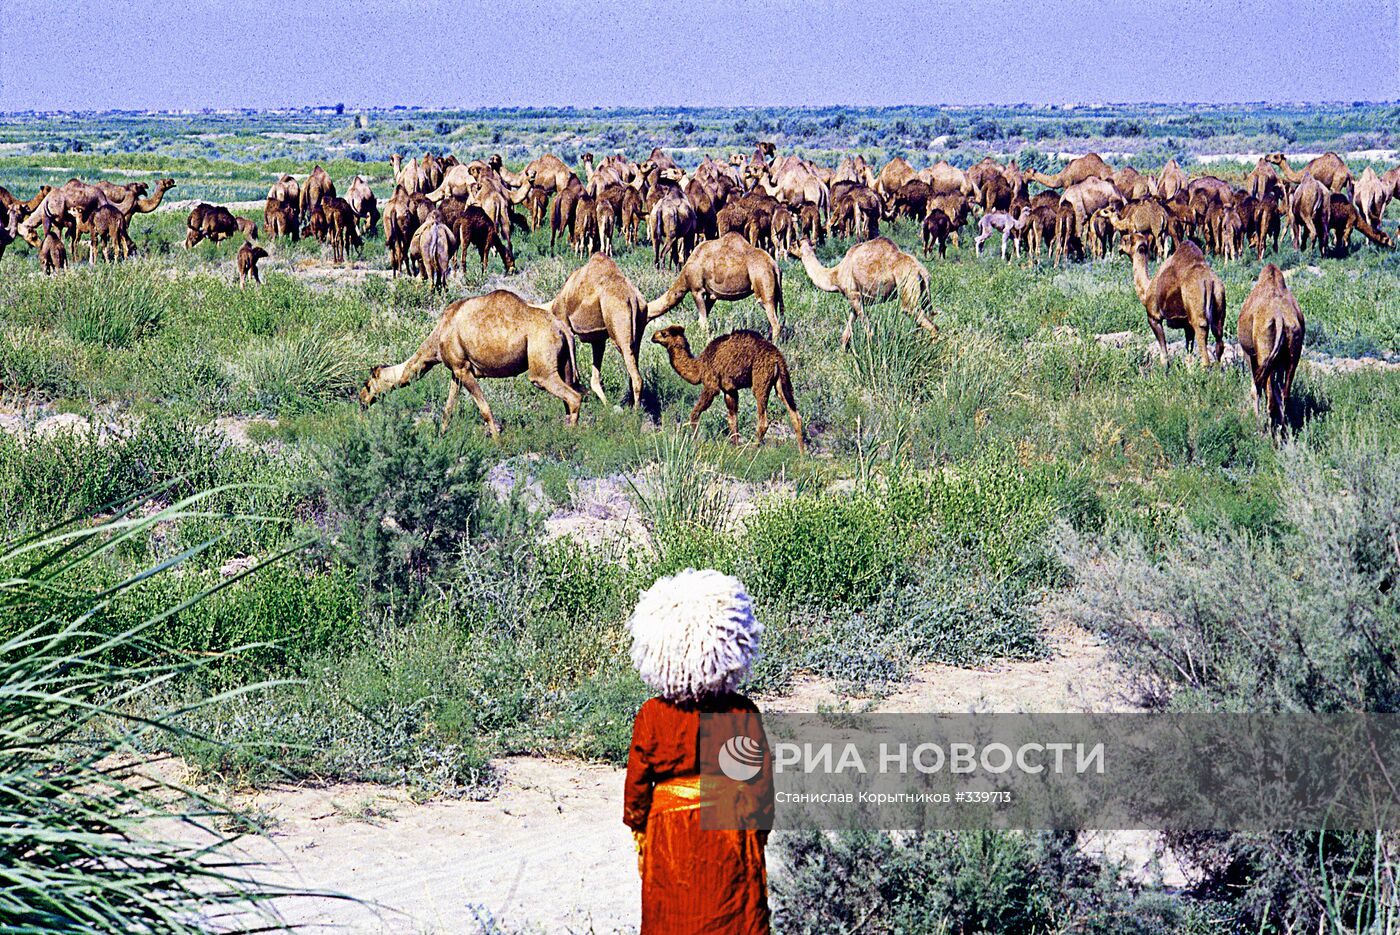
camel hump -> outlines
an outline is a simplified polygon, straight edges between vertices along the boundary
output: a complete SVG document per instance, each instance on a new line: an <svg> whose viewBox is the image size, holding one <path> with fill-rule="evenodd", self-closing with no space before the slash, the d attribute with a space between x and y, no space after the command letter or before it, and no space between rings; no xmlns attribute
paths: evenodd
<svg viewBox="0 0 1400 935"><path fill-rule="evenodd" d="M1270 263L1265 266L1261 271L1259 279L1261 283L1267 282L1279 286L1283 288L1287 288L1285 279L1281 270L1276 264Z"/></svg>

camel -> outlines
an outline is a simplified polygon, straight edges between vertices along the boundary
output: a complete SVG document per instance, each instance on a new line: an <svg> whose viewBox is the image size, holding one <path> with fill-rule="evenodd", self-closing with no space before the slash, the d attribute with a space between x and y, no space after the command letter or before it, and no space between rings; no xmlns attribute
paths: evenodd
<svg viewBox="0 0 1400 935"><path fill-rule="evenodd" d="M4 226L0 228L0 258L2 258L7 247L19 237L18 229L21 218L18 208L6 208L7 219Z"/></svg>
<svg viewBox="0 0 1400 935"><path fill-rule="evenodd" d="M1026 252L1031 259L1039 261L1042 245L1052 255L1055 248L1055 238L1057 219L1057 208L1042 204L1027 208L1028 214L1026 232Z"/></svg>
<svg viewBox="0 0 1400 935"><path fill-rule="evenodd" d="M552 192L559 193L569 187L570 180L577 182L577 176L556 156L548 153L531 161L519 176L512 179L501 172L503 179L512 184L518 184L523 180Z"/></svg>
<svg viewBox="0 0 1400 935"><path fill-rule="evenodd" d="M1308 162L1302 171L1293 170L1285 155L1281 152L1268 155L1265 159L1276 166L1282 179L1289 184L1299 184L1306 176L1315 179L1333 192L1351 194L1353 179L1350 170L1337 154L1330 151Z"/></svg>
<svg viewBox="0 0 1400 935"><path fill-rule="evenodd" d="M1015 217L1004 211L991 212L983 215L979 222L979 232L974 242L977 255L981 256L981 249L985 241L996 231L1001 233L1001 256L1003 261L1007 261L1007 251L1008 241L1014 242L1016 258L1020 259L1021 243L1018 236L1030 220L1028 207L1020 217Z"/></svg>
<svg viewBox="0 0 1400 935"><path fill-rule="evenodd" d="M1095 152L1073 159L1059 172L1050 176L1035 170L1024 173L1027 181L1035 181L1048 188L1057 189L1066 188L1091 178L1104 179L1112 179L1113 169Z"/></svg>
<svg viewBox="0 0 1400 935"><path fill-rule="evenodd" d="M411 196L402 185L397 185L393 196L386 205L383 217L386 247L389 252L393 275L397 276L400 271L406 264L411 275L412 267L408 254L412 239L421 222L418 214L411 206Z"/></svg>
<svg viewBox="0 0 1400 935"><path fill-rule="evenodd" d="M610 338L621 353L630 384L633 409L640 407L643 384L638 362L641 345L648 319L646 301L640 292L621 271L610 257L595 253L586 264L572 273L549 306L555 318L565 322L580 341L590 345L592 353L591 391L606 405L607 399L601 382L601 370L607 342Z"/></svg>
<svg viewBox="0 0 1400 935"><path fill-rule="evenodd" d="M890 219L895 220L906 215L920 224L927 214L932 191L928 184L918 179L912 179L902 185L887 201Z"/></svg>
<svg viewBox="0 0 1400 935"><path fill-rule="evenodd" d="M879 197L872 189L860 183L838 182L832 186L830 202L831 208L826 231L842 237L853 237L857 240L867 240L879 235L879 219L882 209Z"/></svg>
<svg viewBox="0 0 1400 935"><path fill-rule="evenodd" d="M762 445L768 427L767 404L772 389L776 386L779 398L787 409L800 452L806 453L806 444L802 421L797 409L787 361L776 346L752 331L740 330L719 337L710 342L698 357L692 356L683 326L673 325L653 333L652 341L666 348L673 368L681 378L694 385L703 385L701 395L690 415L688 424L693 433L698 433L699 418L721 392L725 396L731 441L738 442L738 390L749 387L755 396L757 412L756 444Z"/></svg>
<svg viewBox="0 0 1400 935"><path fill-rule="evenodd" d="M1076 228L1082 238L1089 230L1089 219L1099 211L1108 207L1121 208L1124 204L1124 199L1112 182L1103 178L1089 178L1066 187L1060 203L1069 205L1073 209ZM1100 251L1102 246L1097 240L1091 242L1091 246Z"/></svg>
<svg viewBox="0 0 1400 935"><path fill-rule="evenodd" d="M1139 235L1123 248L1132 256L1134 289L1146 309L1149 326L1156 338L1162 363L1166 366L1168 359L1164 326L1184 329L1187 353L1198 347L1204 367L1212 362L1208 346L1209 335L1214 335L1216 343L1215 361L1219 361L1223 353L1223 321L1227 310L1223 282L1211 269L1199 247L1188 239L1178 243L1173 253L1159 268L1155 276L1148 273L1148 250L1146 238Z"/></svg>
<svg viewBox="0 0 1400 935"><path fill-rule="evenodd" d="M361 233L365 236L372 236L376 231L380 218L380 214L375 196L367 181L357 174L350 183L345 199L359 220L364 223Z"/></svg>
<svg viewBox="0 0 1400 935"><path fill-rule="evenodd" d="M710 303L716 300L736 301L753 294L762 306L769 321L771 339L776 342L780 337L783 299L781 270L772 256L751 244L738 232L730 232L713 241L699 244L690 255L670 289L647 304L647 320L657 318L676 306L688 294L694 299L701 327L708 329L708 312Z"/></svg>
<svg viewBox="0 0 1400 935"><path fill-rule="evenodd" d="M986 201L983 197L983 189L989 184L994 184L998 181L1006 182L1002 165L990 156L986 156L980 161L966 170L966 175L970 188L969 193L980 202Z"/></svg>
<svg viewBox="0 0 1400 935"><path fill-rule="evenodd" d="M514 273L515 265L512 249L497 236L496 226L478 205L467 205L455 199L444 199L438 210L442 220L455 235L459 248L459 265L465 277L467 261L466 248L469 243L478 250L483 277L487 273L489 251L495 249L507 274Z"/></svg>
<svg viewBox="0 0 1400 935"><path fill-rule="evenodd" d="M336 196L336 188L328 173L320 166L316 164L299 193L299 210L302 215L306 215L314 208L320 205L325 198Z"/></svg>
<svg viewBox="0 0 1400 935"><path fill-rule="evenodd" d="M163 200L165 193L177 186L172 178L163 178L157 180L155 193L146 197L135 197L118 205L123 211L128 221L137 213L152 213L159 207Z"/></svg>
<svg viewBox="0 0 1400 935"><path fill-rule="evenodd" d="M411 158L405 164L400 153L393 153L390 158L393 176L396 187L402 186L407 193L425 193L431 190L427 185L427 179L416 158Z"/></svg>
<svg viewBox="0 0 1400 935"><path fill-rule="evenodd" d="M1241 307L1237 329L1238 341L1252 376L1251 393L1256 418L1261 415L1260 396L1264 399L1271 431L1284 424L1291 385L1302 353L1305 336L1305 320L1299 304L1291 292L1279 267L1271 263L1265 266Z"/></svg>
<svg viewBox="0 0 1400 935"><path fill-rule="evenodd" d="M250 241L247 241L240 247L236 257L236 265L240 288L245 287L249 278L260 285L260 276L257 264L259 260L268 256L267 250Z"/></svg>
<svg viewBox="0 0 1400 935"><path fill-rule="evenodd" d="M50 185L42 185L35 196L27 200L20 199L3 186L0 186L0 202L11 215L16 215L21 221L35 211L53 189Z"/></svg>
<svg viewBox="0 0 1400 935"><path fill-rule="evenodd" d="M71 179L62 186L49 191L34 210L24 219L19 228L20 235L32 246L39 247L42 239L55 227L68 231L70 238L70 250L76 253L79 228L86 224L96 209L111 202L98 186L84 183L77 179Z"/></svg>
<svg viewBox="0 0 1400 935"><path fill-rule="evenodd" d="M1358 231L1375 244L1388 249L1394 245L1389 235L1373 227L1361 214L1345 194L1331 193L1330 198L1328 228L1333 237L1334 250L1338 256L1346 256L1350 251L1350 239L1353 231Z"/></svg>
<svg viewBox="0 0 1400 935"><path fill-rule="evenodd" d="M269 201L275 201L295 209L299 209L300 199L300 186L295 177L289 174L284 174L269 190L267 197Z"/></svg>
<svg viewBox="0 0 1400 935"><path fill-rule="evenodd" d="M269 197L265 203L264 218L264 230L269 238L275 239L287 237L294 241L299 239L299 218L295 206Z"/></svg>
<svg viewBox="0 0 1400 935"><path fill-rule="evenodd" d="M1310 235L1320 255L1325 252L1330 222L1331 203L1329 190L1319 181L1305 172L1292 192L1288 208L1288 219L1296 250L1301 252L1306 248Z"/></svg>
<svg viewBox="0 0 1400 935"><path fill-rule="evenodd" d="M886 201L893 199L906 183L917 180L917 173L909 163L901 157L894 157L882 168L874 184L875 191Z"/></svg>
<svg viewBox="0 0 1400 935"><path fill-rule="evenodd" d="M1188 183L1187 177L1174 158L1166 163L1158 174L1155 196L1165 201L1172 198L1179 192L1184 190Z"/></svg>
<svg viewBox="0 0 1400 935"><path fill-rule="evenodd" d="M585 193L578 200L575 207L575 227L571 245L575 254L581 257L590 255L600 249L600 235L595 199Z"/></svg>
<svg viewBox="0 0 1400 935"><path fill-rule="evenodd" d="M904 252L888 238L881 237L853 245L835 268L824 268L817 259L810 240L803 238L797 248L803 267L814 286L823 292L840 292L849 303L851 310L841 336L840 347L846 350L852 337L854 321L858 317L866 324L867 335L873 335L873 328L864 309L863 301L882 302L898 294L902 310L916 317L920 326L936 337L937 328L920 305L929 294L929 273L916 258Z"/></svg>
<svg viewBox="0 0 1400 935"><path fill-rule="evenodd" d="M249 239L257 238L257 225L250 219L234 216L226 207L200 203L191 209L187 222L187 236L185 242L185 249L190 249L203 240L207 239L217 243L241 231Z"/></svg>
<svg viewBox="0 0 1400 935"><path fill-rule="evenodd" d="M1257 162L1255 168L1249 173L1246 183L1246 191L1256 197L1262 197L1267 194L1272 194L1281 199L1286 198L1286 192L1277 170L1274 165L1262 156Z"/></svg>
<svg viewBox="0 0 1400 935"><path fill-rule="evenodd" d="M422 279L431 281L433 289L445 289L451 266L451 258L458 246L456 235L442 220L441 215L435 212L427 221L417 228L408 249L409 258L417 265Z"/></svg>
<svg viewBox="0 0 1400 935"><path fill-rule="evenodd" d="M1278 252L1278 243L1280 235L1280 199L1273 192L1260 197L1248 195L1237 205L1244 220L1246 237L1255 248L1259 261L1263 258L1268 238L1272 235L1274 252Z"/></svg>
<svg viewBox="0 0 1400 935"><path fill-rule="evenodd" d="M1120 209L1110 206L1103 209L1103 216L1117 232L1126 236L1141 234L1147 237L1150 257L1165 251L1167 231L1167 212L1158 201L1151 199L1138 201L1132 201Z"/></svg>
<svg viewBox="0 0 1400 935"><path fill-rule="evenodd" d="M1151 197L1154 181L1147 176L1141 174L1131 166L1126 166L1114 172L1110 180L1126 201L1136 201Z"/></svg>
<svg viewBox="0 0 1400 935"><path fill-rule="evenodd" d="M358 216L346 199L331 195L322 200L318 209L324 214L328 227L328 234L332 248L332 262L346 262L348 250L353 246L358 249L364 245L358 231Z"/></svg>
<svg viewBox="0 0 1400 935"><path fill-rule="evenodd" d="M552 203L550 210L550 224L551 228L550 245L550 253L554 253L556 236L567 233L567 240L572 243L576 221L576 214L575 210L578 200L586 195L583 185L575 179L557 194Z"/></svg>
<svg viewBox="0 0 1400 935"><path fill-rule="evenodd" d="M952 223L942 210L936 209L928 212L924 219L922 226L922 237L923 253L925 257L929 257L935 244L938 248L940 259L946 259L946 251L950 235L952 231Z"/></svg>
<svg viewBox="0 0 1400 935"><path fill-rule="evenodd" d="M66 252L61 239L55 231L50 230L44 237L39 247L39 260L41 271L48 275L64 268L66 264Z"/></svg>
<svg viewBox="0 0 1400 935"><path fill-rule="evenodd" d="M965 195L971 192L971 185L963 171L942 160L918 172L916 178L927 183L934 194L958 194Z"/></svg>
<svg viewBox="0 0 1400 935"><path fill-rule="evenodd" d="M566 324L558 322L548 307L529 304L513 293L499 289L483 296L455 301L445 308L437 325L416 352L402 364L374 366L358 397L365 408L384 394L414 381L440 362L451 371L452 381L443 413L441 430L445 431L457 402L459 390L464 387L474 400L491 436L499 438L500 426L493 415L478 381L483 378L505 378L526 374L532 384L561 400L566 407L566 423L577 424L582 395L571 385L578 368L572 357L572 336Z"/></svg>
<svg viewBox="0 0 1400 935"><path fill-rule="evenodd" d="M662 268L663 255L670 264L679 267L687 260L693 248L696 232L696 216L694 208L678 188L672 190L656 203L648 218L648 233L653 245L655 268Z"/></svg>
<svg viewBox="0 0 1400 935"><path fill-rule="evenodd" d="M1393 196L1393 185L1389 185L1368 165L1354 185L1354 201L1356 208L1373 228L1379 228L1388 205Z"/></svg>
<svg viewBox="0 0 1400 935"><path fill-rule="evenodd" d="M89 263L96 263L99 255L99 240L105 244L100 253L112 262L119 257L124 259L131 255L133 245L128 234L127 214L113 205L103 205L93 212L85 228L89 236Z"/></svg>

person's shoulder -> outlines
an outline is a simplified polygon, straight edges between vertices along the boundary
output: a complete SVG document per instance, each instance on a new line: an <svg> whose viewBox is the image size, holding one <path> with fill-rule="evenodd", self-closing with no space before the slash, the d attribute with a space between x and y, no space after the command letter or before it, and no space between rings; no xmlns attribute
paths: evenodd
<svg viewBox="0 0 1400 935"><path fill-rule="evenodd" d="M727 708L732 711L743 711L747 712L758 713L759 710L754 702L745 695L736 692L726 695Z"/></svg>

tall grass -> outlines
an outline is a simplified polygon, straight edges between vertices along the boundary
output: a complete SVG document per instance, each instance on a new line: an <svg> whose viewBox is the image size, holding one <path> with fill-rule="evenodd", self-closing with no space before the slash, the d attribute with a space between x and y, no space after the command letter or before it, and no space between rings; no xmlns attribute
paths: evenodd
<svg viewBox="0 0 1400 935"><path fill-rule="evenodd" d="M123 592L172 567L190 552L134 574L112 587L91 594L72 582L87 566L104 561L155 522L195 511L198 497L149 518L138 518L138 501L99 525L63 528L7 546L0 555L0 617L5 635L0 644L0 927L9 932L194 933L215 925L226 931L257 931L281 927L270 901L281 893L255 881L251 867L229 850L247 825L212 798L159 777L152 758L136 751L182 732L173 721L180 713L137 715L136 703L160 687L197 673L206 661L169 654L158 640L159 625L182 608L175 606L121 632L107 635L89 626L94 613ZM208 591L188 599L183 606L200 601Z"/></svg>

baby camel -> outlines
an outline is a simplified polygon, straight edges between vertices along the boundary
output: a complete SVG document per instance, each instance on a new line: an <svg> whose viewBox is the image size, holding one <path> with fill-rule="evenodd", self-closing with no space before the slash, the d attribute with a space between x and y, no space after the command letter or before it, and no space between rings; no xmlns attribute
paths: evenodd
<svg viewBox="0 0 1400 935"><path fill-rule="evenodd" d="M979 220L979 232L974 242L977 255L980 256L982 247L994 230L1002 234L1001 255L1003 262L1007 259L1008 240L1014 245L1016 257L1019 259L1021 252L1021 242L1020 235L1029 222L1029 208L1022 211L1019 217L1014 217L1009 213L1002 211L994 211L986 214Z"/></svg>
<svg viewBox="0 0 1400 935"><path fill-rule="evenodd" d="M483 296L456 301L446 306L437 325L413 356L402 364L374 366L358 395L362 406L369 406L382 394L408 384L439 363L445 363L453 376L443 414L443 431L451 417L460 388L465 388L474 400L493 438L501 432L477 379L511 377L526 373L533 384L560 399L567 408L566 424L576 425L582 397L573 385L577 369L573 356L573 337L566 322L557 321L548 307L530 304L509 291L498 290Z"/></svg>
<svg viewBox="0 0 1400 935"><path fill-rule="evenodd" d="M236 262L238 277L240 288L246 286L249 279L260 284L260 276L257 264L260 259L268 257L267 251L251 241L246 241L237 251Z"/></svg>
<svg viewBox="0 0 1400 935"><path fill-rule="evenodd" d="M703 385L702 393L689 418L689 426L698 433L698 419L721 391L725 396L731 441L738 440L738 389L751 388L757 405L757 443L762 444L768 427L767 402L771 391L776 384L779 397L788 411L800 452L807 452L802 422L796 406L787 362L777 347L754 331L740 330L719 337L710 342L698 357L692 356L683 326L673 325L655 332L651 341L667 348L672 366L681 378L692 384Z"/></svg>

